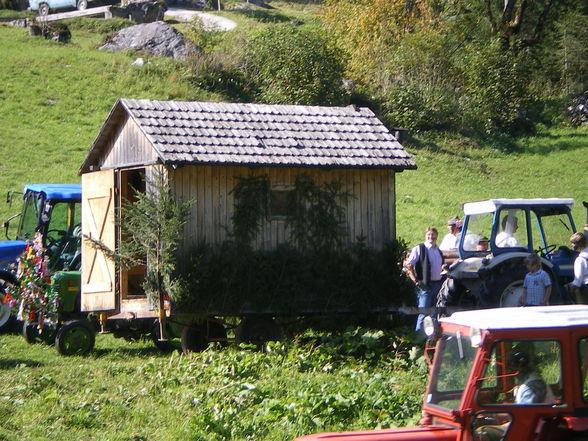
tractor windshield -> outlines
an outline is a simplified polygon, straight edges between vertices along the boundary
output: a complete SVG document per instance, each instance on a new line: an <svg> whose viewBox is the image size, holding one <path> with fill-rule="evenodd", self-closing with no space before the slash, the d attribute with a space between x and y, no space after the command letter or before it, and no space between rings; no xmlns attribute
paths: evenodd
<svg viewBox="0 0 588 441"><path fill-rule="evenodd" d="M435 405L448 410L457 410L461 401L465 387L467 383L477 348L473 347L468 336L463 336L458 332L454 334L444 334L438 344L431 378L426 399L427 404Z"/></svg>
<svg viewBox="0 0 588 441"><path fill-rule="evenodd" d="M17 235L17 239L22 240L33 239L34 235L39 225L40 213L43 204L43 200L40 194L36 193L27 193L25 197L20 226Z"/></svg>

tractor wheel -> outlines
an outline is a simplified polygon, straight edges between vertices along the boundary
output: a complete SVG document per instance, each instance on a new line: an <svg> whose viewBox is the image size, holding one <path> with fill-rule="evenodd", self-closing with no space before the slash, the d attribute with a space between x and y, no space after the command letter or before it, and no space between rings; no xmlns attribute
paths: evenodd
<svg viewBox="0 0 588 441"><path fill-rule="evenodd" d="M481 304L485 307L497 307L518 306L523 290L523 285L526 269L521 261L520 265L515 264L500 268L496 268L493 274L490 274L483 284L483 292L481 298Z"/></svg>
<svg viewBox="0 0 588 441"><path fill-rule="evenodd" d="M56 336L55 345L58 352L62 355L68 356L71 355L83 355L90 351L94 347L95 339L94 331L90 323L86 320L78 320L64 324L58 331Z"/></svg>
<svg viewBox="0 0 588 441"><path fill-rule="evenodd" d="M39 16L47 16L49 13L50 9L48 4L46 3L42 3L40 4L39 5L38 12Z"/></svg>
<svg viewBox="0 0 588 441"><path fill-rule="evenodd" d="M86 0L78 0L77 5L77 9L81 11L87 9L88 3L88 1Z"/></svg>
<svg viewBox="0 0 588 441"><path fill-rule="evenodd" d="M281 337L281 332L279 327L271 317L246 317L240 328L238 341L255 345L260 349L269 341L278 341Z"/></svg>
<svg viewBox="0 0 588 441"><path fill-rule="evenodd" d="M37 327L33 324L27 320L23 322L22 335L26 342L30 344L36 343L40 341L40 336Z"/></svg>

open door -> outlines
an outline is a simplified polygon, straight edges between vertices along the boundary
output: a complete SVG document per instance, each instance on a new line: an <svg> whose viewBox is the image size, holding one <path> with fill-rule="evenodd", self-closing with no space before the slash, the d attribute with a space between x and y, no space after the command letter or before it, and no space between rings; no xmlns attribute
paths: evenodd
<svg viewBox="0 0 588 441"><path fill-rule="evenodd" d="M115 207L115 171L111 169L82 174L82 231L84 239L82 243L82 251L81 310L86 312L103 311L111 311L116 309L116 281L115 263L93 245L86 237L98 240L105 246L113 251L116 246Z"/></svg>

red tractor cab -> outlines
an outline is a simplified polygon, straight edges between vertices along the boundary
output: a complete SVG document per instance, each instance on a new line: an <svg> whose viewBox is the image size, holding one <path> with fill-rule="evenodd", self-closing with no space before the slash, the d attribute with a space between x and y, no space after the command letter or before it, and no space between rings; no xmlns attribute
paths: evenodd
<svg viewBox="0 0 588 441"><path fill-rule="evenodd" d="M558 306L490 309L458 312L449 317L441 319L438 328L428 327L429 334L436 335L435 353L423 405L423 417L418 427L352 432L325 433L306 436L298 440L363 441L445 441L523 441L588 440L588 305L562 305Z"/></svg>

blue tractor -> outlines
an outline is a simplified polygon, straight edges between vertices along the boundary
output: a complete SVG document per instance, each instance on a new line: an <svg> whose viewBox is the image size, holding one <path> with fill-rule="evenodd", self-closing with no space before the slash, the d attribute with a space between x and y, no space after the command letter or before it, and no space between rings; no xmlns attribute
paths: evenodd
<svg viewBox="0 0 588 441"><path fill-rule="evenodd" d="M36 232L41 233L49 260L48 268L59 283L66 283L73 287L63 289L70 294L63 300L62 307L65 313L69 312L73 313L77 307L76 303L79 296L79 272L81 261L80 245L81 237L81 186L77 184L31 184L24 187L22 194L23 205L20 212L10 217L4 224L5 236L7 240L0 241L0 328L7 326L11 319L11 308L5 300L7 287L18 283L15 273L17 259L23 253L27 240L32 240ZM7 203L11 204L15 198L16 192L8 192ZM69 282L59 282L65 279Z"/></svg>
<svg viewBox="0 0 588 441"><path fill-rule="evenodd" d="M458 243L458 258L450 267L447 280L440 296L442 306L454 306L458 309L471 309L504 306L518 306L523 292L523 281L527 271L523 260L532 252L540 256L543 268L551 278L553 289L550 301L552 304L573 302L565 286L573 280L573 262L577 255L568 247L570 235L577 230L571 212L574 203L574 199L492 199L483 201L465 203L463 228Z"/></svg>

